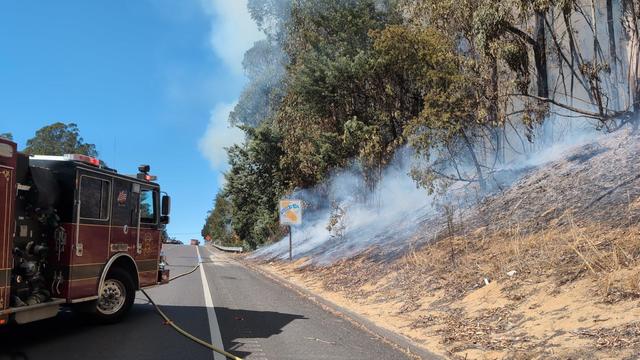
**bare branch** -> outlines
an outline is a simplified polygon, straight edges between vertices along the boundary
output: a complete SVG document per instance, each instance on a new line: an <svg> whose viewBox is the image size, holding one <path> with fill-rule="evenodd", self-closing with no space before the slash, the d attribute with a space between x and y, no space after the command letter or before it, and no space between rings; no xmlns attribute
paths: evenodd
<svg viewBox="0 0 640 360"><path fill-rule="evenodd" d="M502 25L511 33L519 37L534 47L537 46L537 42L528 34L509 23L507 22L503 22Z"/></svg>
<svg viewBox="0 0 640 360"><path fill-rule="evenodd" d="M507 96L520 96L532 98L541 101L549 103L573 112L581 114L587 117L604 121L608 120L625 115L629 112L627 111L615 111L610 109L606 109L610 114L603 114L592 112L574 107L566 104L561 103L553 99L538 96L529 94L517 94L507 94Z"/></svg>

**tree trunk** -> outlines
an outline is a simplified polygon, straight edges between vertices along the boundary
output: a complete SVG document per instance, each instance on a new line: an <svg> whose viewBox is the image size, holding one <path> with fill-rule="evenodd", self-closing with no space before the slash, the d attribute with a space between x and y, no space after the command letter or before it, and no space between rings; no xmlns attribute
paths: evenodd
<svg viewBox="0 0 640 360"><path fill-rule="evenodd" d="M498 119L498 68L497 59L493 56L488 56L489 64L489 69L490 85L488 97L489 101L488 108L488 114L489 120L492 125L497 125Z"/></svg>
<svg viewBox="0 0 640 360"><path fill-rule="evenodd" d="M483 192L487 190L485 179L484 179L481 165L478 160L474 148L463 129L461 131L462 138L471 156L475 166L480 187Z"/></svg>
<svg viewBox="0 0 640 360"><path fill-rule="evenodd" d="M611 94L613 98L613 104L615 109L618 110L620 107L620 102L618 90L619 85L618 76L617 59L616 46L613 9L613 0L606 0L606 7L607 15L606 13L608 27L609 47L610 64L612 75L612 79Z"/></svg>
<svg viewBox="0 0 640 360"><path fill-rule="evenodd" d="M546 44L546 40L545 11L535 10L535 22L534 37L532 37L528 34L514 26L510 24L506 23L507 30L524 40L532 47L534 54L535 66L537 75L536 77L537 93L538 97L545 98L549 98L548 71L547 67Z"/></svg>
<svg viewBox="0 0 640 360"><path fill-rule="evenodd" d="M498 106L498 95L499 80L497 59L493 56L489 56L490 86L488 97L489 101L488 112L488 116L491 126L498 127L499 123ZM502 156L503 143L500 132L496 130L496 159L497 163L502 163L504 160Z"/></svg>
<svg viewBox="0 0 640 360"><path fill-rule="evenodd" d="M593 56L592 65L593 69L598 69L598 51L600 48L598 38L597 20L595 0L591 0L591 22L593 37ZM594 98L596 99L596 104L598 107L598 112L601 117L605 116L604 115L604 111L603 100L602 92L599 85L600 83L598 74L593 79L593 75L589 77Z"/></svg>
<svg viewBox="0 0 640 360"><path fill-rule="evenodd" d="M628 76L629 95L630 103L630 109L635 113L634 125L634 129L638 129L638 122L640 122L640 30L638 26L638 18L640 10L634 0L623 0L623 26L626 32L627 44L627 57L629 69Z"/></svg>
<svg viewBox="0 0 640 360"><path fill-rule="evenodd" d="M571 100L571 104L573 104L574 86L574 78L579 80L578 81L582 84L588 95L591 101L593 101L592 94L587 86L588 80L586 79L580 79L576 73L576 69L580 69L582 62L580 55L577 50L577 48L574 36L574 30L571 24L571 6L564 6L562 10L563 14L563 18L566 29L567 32L570 50L570 66L573 75L571 79L570 92Z"/></svg>
<svg viewBox="0 0 640 360"><path fill-rule="evenodd" d="M534 51L535 65L537 73L537 96L545 98L549 98L548 74L547 67L545 23L545 13L542 11L535 11L535 44L533 48Z"/></svg>

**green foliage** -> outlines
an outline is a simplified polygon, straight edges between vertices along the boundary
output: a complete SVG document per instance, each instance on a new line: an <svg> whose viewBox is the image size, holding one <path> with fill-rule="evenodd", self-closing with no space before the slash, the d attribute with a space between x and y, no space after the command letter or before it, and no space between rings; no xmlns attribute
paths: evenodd
<svg viewBox="0 0 640 360"><path fill-rule="evenodd" d="M9 140L13 140L13 136L12 133L6 132L8 133L0 133L0 138L8 139Z"/></svg>
<svg viewBox="0 0 640 360"><path fill-rule="evenodd" d="M98 156L95 144L85 143L76 124L72 123L66 124L58 122L51 125L46 126L38 130L33 138L28 140L24 152L28 154L49 155L78 154L82 154L92 156Z"/></svg>
<svg viewBox="0 0 640 360"><path fill-rule="evenodd" d="M224 191L231 203L231 221L234 232L251 248L282 235L277 222L276 204L279 198L293 189L312 186L324 180L334 169L344 167L356 158L367 185L372 188L379 179L383 168L408 138L425 154L438 142L454 136L457 127L469 118L456 113L454 107L468 99L463 85L467 79L459 73L462 60L455 54L453 41L433 28L402 25L401 17L392 4L382 4L378 1L323 1L300 1L293 4L287 26L287 37L281 39L289 63L280 85L273 83L263 87L262 77L273 79L271 75L277 69L272 60L277 58L273 42L257 43L245 56L244 67L251 80L230 118L232 122L242 124L248 135L248 143L229 148L230 167ZM424 126L438 129L440 137L425 136ZM425 100L438 107L425 112ZM256 14L265 9L253 4L252 13ZM264 23L263 18L257 18L259 23Z"/></svg>
<svg viewBox="0 0 640 360"><path fill-rule="evenodd" d="M464 149L460 144L465 142L474 129L489 119L479 114L481 91L484 87L474 70L473 63L454 50L454 43L440 32L434 29L402 26L390 26L376 35L376 48L381 54L380 61L384 66L386 73L401 74L411 81L418 93L423 94L419 107L420 111L407 122L404 133L417 154L426 160L427 166L420 170L414 169L413 175L418 183L432 191L436 185L435 180L442 179L448 181L445 171L451 164L446 161L431 162L434 150L446 148L460 157L466 158L465 151L473 158L473 148L468 146ZM477 174L478 180L482 182L481 175ZM394 54L402 54L401 58Z"/></svg>
<svg viewBox="0 0 640 360"><path fill-rule="evenodd" d="M225 191L231 204L232 226L233 230L249 247L254 248L258 245L274 238L279 232L277 221L277 202L283 191L282 186L284 179L279 164L282 153L280 136L269 123L264 123L256 128L244 128L248 135L248 141L243 145L235 145L229 149L229 161L231 168L226 177Z"/></svg>
<svg viewBox="0 0 640 360"><path fill-rule="evenodd" d="M302 2L293 7L290 40L287 47L292 63L288 69L289 88L276 120L283 132L285 157L283 161L285 168L295 170L299 175L290 183L295 187L310 186L322 180L334 168L343 166L354 157L360 158L363 166L363 173L371 185L378 179L373 176L390 158L397 147L404 143L401 130L411 111L416 112L416 106L412 106L412 100L419 98L402 84L393 81L387 70L378 64L372 33L401 20L388 4L382 4L378 1L323 1L317 2Z"/></svg>
<svg viewBox="0 0 640 360"><path fill-rule="evenodd" d="M213 210L208 213L201 234L203 238L210 237L212 241L218 241L223 245L239 245L237 242L237 237L235 236L231 226L232 222L231 202L226 197L224 194L219 192L216 196Z"/></svg>
<svg viewBox="0 0 640 360"><path fill-rule="evenodd" d="M485 0L296 0L248 0L249 13L267 36L246 52L243 64L249 81L230 117L232 123L241 127L247 134L247 142L228 149L230 167L223 193L217 197L213 211L208 216L202 233L237 242L252 248L280 237L283 233L277 223L276 207L278 199L295 190L319 184L337 169L354 163L370 189L378 182L383 169L401 146L409 144L416 154L416 165L411 173L417 184L433 192L445 189L453 182L462 181L484 188L505 146L507 124L514 131L511 135L521 139L520 130L533 142L532 131L548 114L550 105L544 101L550 91L546 57L552 46L561 55L563 44L552 44L549 39L566 37L544 23L556 9L571 20L571 11L584 15L576 1L530 0L489 1ZM588 94L593 94L607 68L601 63L591 68L576 46L570 53L573 69L565 69L573 86L576 75ZM537 97L529 95L532 84L538 88ZM566 34L576 33L568 25Z"/></svg>
<svg viewBox="0 0 640 360"><path fill-rule="evenodd" d="M279 42L284 39L286 32L286 26L290 19L292 2L289 0L249 0L247 6L251 16L261 30L266 34L268 39L274 41Z"/></svg>
<svg viewBox="0 0 640 360"><path fill-rule="evenodd" d="M287 54L283 50L283 41L285 41L286 27L289 21L291 12L291 3L287 0L249 0L247 6L251 16L261 30L267 35L265 39L258 41L245 53L242 65L248 78L248 84L244 87L237 104L230 115L230 122L235 125L241 125L256 127L262 122L273 117L285 94L286 82L284 81L286 73L285 68L288 62Z"/></svg>
<svg viewBox="0 0 640 360"><path fill-rule="evenodd" d="M257 126L263 121L273 116L284 95L284 85L282 81L285 71L286 56L278 45L268 40L262 40L255 43L245 54L243 64L249 82L242 91L238 102L230 116L230 122L235 125Z"/></svg>
<svg viewBox="0 0 640 360"><path fill-rule="evenodd" d="M310 186L318 182L333 168L342 164L341 161L345 158L344 152L334 120L319 117L306 107L306 103L302 101L295 95L289 95L284 101L274 124L282 135L282 147L283 153L280 163L283 172L287 174L285 187L289 189Z"/></svg>
<svg viewBox="0 0 640 360"><path fill-rule="evenodd" d="M512 17L512 8L502 3L489 1L481 1L477 9L473 13L472 23L475 41L480 49L488 50L492 42L497 40L506 33L505 27L513 21Z"/></svg>
<svg viewBox="0 0 640 360"><path fill-rule="evenodd" d="M491 45L495 50L495 52L517 76L515 82L517 90L522 93L527 93L529 86L530 86L529 61L528 51L524 42L517 39L510 42L496 42Z"/></svg>

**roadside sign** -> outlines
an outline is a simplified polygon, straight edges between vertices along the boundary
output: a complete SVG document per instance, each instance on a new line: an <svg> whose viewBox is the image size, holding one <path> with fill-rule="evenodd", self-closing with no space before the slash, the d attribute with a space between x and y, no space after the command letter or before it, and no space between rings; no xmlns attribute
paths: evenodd
<svg viewBox="0 0 640 360"><path fill-rule="evenodd" d="M284 199L279 201L279 219L281 225L288 226L289 234L289 260L292 261L292 225L301 225L302 221L302 200Z"/></svg>
<svg viewBox="0 0 640 360"><path fill-rule="evenodd" d="M301 225L302 221L302 204L301 200L280 200L279 205L279 216L280 224L286 226L297 225Z"/></svg>

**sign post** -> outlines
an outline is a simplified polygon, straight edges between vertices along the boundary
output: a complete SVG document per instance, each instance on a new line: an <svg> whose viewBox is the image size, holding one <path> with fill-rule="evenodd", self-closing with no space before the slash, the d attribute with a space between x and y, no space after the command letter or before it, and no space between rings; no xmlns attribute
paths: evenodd
<svg viewBox="0 0 640 360"><path fill-rule="evenodd" d="M302 222L302 204L301 200L282 199L279 203L279 216L280 224L284 226L288 226L289 234L289 260L292 261L292 225L300 225Z"/></svg>
<svg viewBox="0 0 640 360"><path fill-rule="evenodd" d="M288 226L289 230L289 260L292 261L292 229L290 225Z"/></svg>

